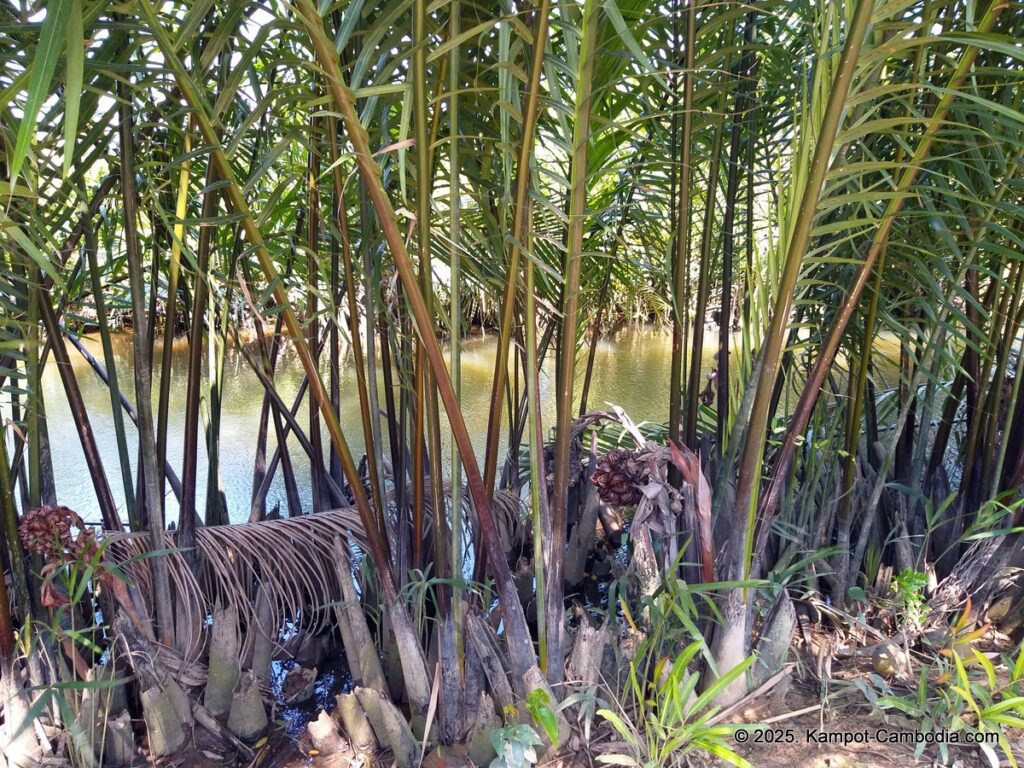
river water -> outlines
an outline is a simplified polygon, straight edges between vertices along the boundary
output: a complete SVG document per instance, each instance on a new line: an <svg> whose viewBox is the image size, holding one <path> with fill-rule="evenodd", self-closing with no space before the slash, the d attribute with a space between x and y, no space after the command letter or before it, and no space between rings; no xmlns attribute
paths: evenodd
<svg viewBox="0 0 1024 768"><path fill-rule="evenodd" d="M609 403L621 406L636 422L667 420L671 335L656 328L629 328L598 344L589 403L590 409L605 409ZM221 481L232 522L248 518L258 422L264 389L242 355L232 348L226 355L220 438ZM89 519L99 518L80 443L69 412L55 363L49 362L44 373L43 384L58 500ZM496 344L495 336L469 338L462 345L462 402L467 424L479 456L483 452ZM113 493L123 511L123 495L108 389L75 349L68 348ZM178 341L173 349L168 458L180 474L187 367L187 343ZM342 369L340 418L353 454L358 458L364 450L354 370L350 362ZM302 378L302 368L294 351L288 351L279 362L276 380L284 401L291 404ZM120 382L129 400L134 401L131 337L126 334L114 337L114 350ZM553 424L555 416L554 369L549 360L542 373L541 398L545 430ZM308 461L298 444L290 439L289 444L305 509L310 505ZM267 497L268 509L280 502L282 510L287 508L283 483L278 475ZM197 498L201 509L206 485L205 450L201 444ZM137 447L134 427L126 419L133 472ZM86 337L84 343L99 361L103 360L99 339ZM177 504L169 490L166 505L168 521L177 518ZM711 367L713 350L709 345L704 354L704 371ZM305 428L309 408L302 406L297 419ZM159 382L159 353L153 380ZM271 428L268 452L276 445ZM578 362L581 378L585 355Z"/></svg>

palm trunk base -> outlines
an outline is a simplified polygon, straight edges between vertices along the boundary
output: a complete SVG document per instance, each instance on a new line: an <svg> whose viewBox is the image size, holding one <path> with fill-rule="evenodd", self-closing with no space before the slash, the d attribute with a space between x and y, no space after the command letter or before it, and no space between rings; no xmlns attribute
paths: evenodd
<svg viewBox="0 0 1024 768"><path fill-rule="evenodd" d="M27 723L22 727L29 713L29 708L26 692L18 686L16 664L10 663L0 673L0 698L5 716L5 722L0 731L0 751L11 768L19 768L37 765L42 756L42 752L31 723Z"/></svg>

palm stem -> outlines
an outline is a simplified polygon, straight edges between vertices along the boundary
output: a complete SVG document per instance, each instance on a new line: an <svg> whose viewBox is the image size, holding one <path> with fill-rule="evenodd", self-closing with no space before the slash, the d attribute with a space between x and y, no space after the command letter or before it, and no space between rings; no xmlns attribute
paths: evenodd
<svg viewBox="0 0 1024 768"><path fill-rule="evenodd" d="M858 303L863 290L885 248L897 216L902 209L934 143L959 89L969 72L978 53L977 46L967 46L961 56L945 90L934 110L911 158L905 166L894 195L890 199L868 246L854 282L850 285L840 309L832 323L828 337L820 349L814 366L804 386L802 394L789 426L784 443L774 464L768 492L759 515L759 525L765 526L776 510L781 491L781 479L787 473L796 447L797 435L803 434L818 396L824 378L831 365L850 319ZM978 26L978 33L984 34L992 30L1005 4L998 0L990 5ZM880 261L877 268L881 270L884 264Z"/></svg>
<svg viewBox="0 0 1024 768"><path fill-rule="evenodd" d="M524 680L535 666L533 646L508 565L505 559L490 505L490 495L483 482L466 425L448 375L438 340L432 331L432 322L396 222L394 210L381 182L380 170L369 148L366 132L355 110L354 94L346 87L334 53L333 45L311 0L298 0L297 7L325 75L332 98L340 110L363 178L391 253L414 318L419 339L426 354L459 448L484 542L493 568L500 604L509 638L509 649L514 675Z"/></svg>
<svg viewBox="0 0 1024 768"><path fill-rule="evenodd" d="M149 321L144 302L144 287L137 225L138 217L135 178L133 119L131 100L124 87L119 84L120 107L121 187L132 312L136 401L139 418L139 447L141 455L140 468L143 475L143 499L151 545L153 551L162 551L165 545L160 466L158 462L151 395L151 364L149 340ZM157 635L164 644L170 644L174 636L173 607L166 561L160 556L151 561L153 573L153 597L157 618Z"/></svg>

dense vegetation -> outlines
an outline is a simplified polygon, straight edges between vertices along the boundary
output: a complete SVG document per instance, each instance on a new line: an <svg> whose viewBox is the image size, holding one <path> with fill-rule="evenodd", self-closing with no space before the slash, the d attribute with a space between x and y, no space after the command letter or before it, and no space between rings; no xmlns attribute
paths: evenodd
<svg viewBox="0 0 1024 768"><path fill-rule="evenodd" d="M10 579L0 581L0 696L10 761L51 746L15 714L68 728L57 744L78 765L114 760L117 727L96 736L91 718L116 720L109 681L133 673L127 709L145 716L151 751L176 752L183 723L200 725L245 754L263 729L237 712L263 710L254 680L267 678L270 647L289 638L336 637L362 696L338 702L385 719L375 737L404 764L421 756L405 720L445 748L490 733L495 749L529 762L533 740L580 748L570 731L614 733L632 761L671 764L698 747L738 762L713 715L774 676L783 660L763 643L799 594L860 625L883 600L914 607L882 639L908 649L936 625L955 636L998 614L1010 636L1024 623L1024 589L1002 575L1019 554L1019 489L1024 480L1024 406L1017 369L1021 321L1024 12L1013 0L805 0L801 2L417 0L268 3L52 1L0 5L0 197L0 314L2 560ZM626 414L590 411L587 397L597 342L617 322L664 322L673 336L672 380L662 426L637 429ZM216 478L227 352L241 354L265 387L248 524L232 525ZM48 445L75 437L48 431L40 375L57 365L88 467L102 532L77 533L82 520L59 510ZM460 405L460 345L474 323L492 326L498 338L485 453L476 456ZM120 465L104 468L70 361L82 325L98 334ZM1024 669L1012 662L1008 687L988 686L989 707L955 712L972 729L1021 725ZM184 425L169 414L172 340L185 336L189 351ZM340 423L340 369L349 355L358 375L359 422ZM299 355L306 377L293 403L275 385L275 368L286 351ZM555 360L556 422L539 417L542 360ZM132 329L133 365L119 370L110 347L114 316ZM284 519L272 521L265 490L277 472L288 489ZM581 609L576 587L605 558L603 589ZM183 456L167 452L169 430L185 432ZM700 364L706 346L718 348L714 371ZM292 466L298 452L309 456L309 478ZM352 434L368 447L364 458L349 451ZM361 729L342 716L351 743ZM167 520L169 493L181 511Z"/></svg>

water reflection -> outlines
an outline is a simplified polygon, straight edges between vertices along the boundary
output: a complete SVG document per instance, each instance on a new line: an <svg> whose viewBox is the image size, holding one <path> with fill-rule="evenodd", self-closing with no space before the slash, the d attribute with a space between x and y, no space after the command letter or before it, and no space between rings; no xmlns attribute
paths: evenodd
<svg viewBox="0 0 1024 768"><path fill-rule="evenodd" d="M656 329L631 329L599 344L590 399L592 407L601 408L607 400L620 405L637 420L663 420L667 408L670 337ZM251 493L256 434L263 397L262 387L243 356L232 348L226 355L220 434L220 476L232 521L247 519ZM58 500L88 517L99 516L79 441L55 366L51 362L44 371L43 384ZM483 452L496 341L493 336L469 339L463 344L462 365L464 414L478 454ZM74 348L68 348L114 496L123 509L123 497L114 427L107 388ZM187 369L187 344L182 340L174 343L169 410L168 461L180 472ZM354 368L349 364L342 366L340 419L354 456L364 451ZM287 350L279 362L276 379L283 401L291 403L303 377L301 365L293 350ZM131 337L121 334L112 340L120 381L130 400L134 400ZM289 443L304 506L310 505L309 461L292 439ZM549 362L542 373L541 396L545 425L554 423L554 368ZM268 507L287 507L283 482L278 475L267 496ZM207 478L204 447L200 448L197 502L202 509ZM134 473L138 445L134 427L127 421L129 452ZM84 345L102 362L103 357L99 339L84 337ZM177 516L177 503L168 491L167 512L169 521ZM308 408L304 405L296 416L305 429L308 422ZM160 374L158 353L154 375L154 399ZM275 446L272 429L268 452ZM209 414L204 402L203 419Z"/></svg>
<svg viewBox="0 0 1024 768"><path fill-rule="evenodd" d="M590 409L604 409L609 402L620 406L636 421L664 422L667 417L671 337L660 329L634 327L599 343L589 401ZM262 387L243 356L233 349L226 353L224 394L220 430L220 474L231 521L247 520L251 494L256 435L263 396ZM99 517L81 448L54 363L46 367L43 383L58 501L79 511L87 520ZM493 336L466 340L462 357L463 410L478 456L483 454L496 341ZM123 510L123 498L114 428L107 388L75 349L68 346L114 496ZM187 345L183 340L175 343L172 359L168 458L172 466L180 473L187 369ZM354 368L349 364L342 367L340 421L355 457L364 451ZM276 380L283 400L290 404L301 382L303 369L294 350L287 350L280 359ZM114 337L114 353L121 382L130 400L134 400L131 337L124 335ZM545 429L555 422L554 368L549 360L541 376L541 399ZM293 439L289 443L304 506L310 508L309 461ZM278 472L267 498L268 509L278 503L287 509L284 485ZM197 502L203 508L207 478L204 448L200 447ZM126 419L133 473L137 450L135 430ZM716 333L703 353L705 373L712 365ZM84 343L99 360L103 359L99 339L85 337ZM177 519L177 503L168 490L167 520ZM296 417L301 425L308 425L308 407L303 406ZM160 374L158 353L154 375L154 399ZM272 428L267 452L272 452L275 444ZM578 366L582 369L586 358L581 356ZM445 456L451 450L445 440Z"/></svg>

